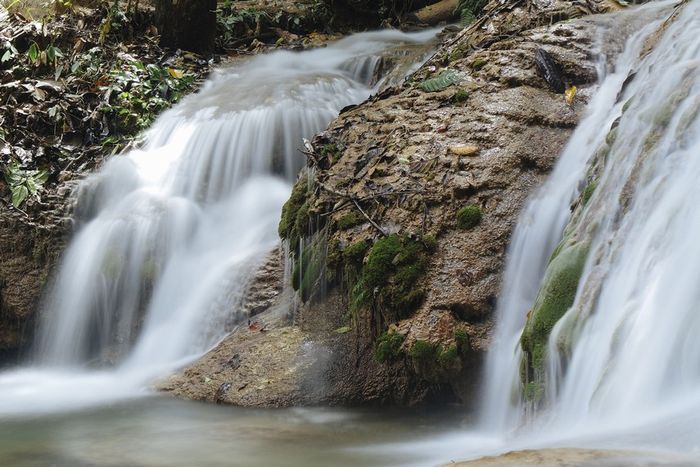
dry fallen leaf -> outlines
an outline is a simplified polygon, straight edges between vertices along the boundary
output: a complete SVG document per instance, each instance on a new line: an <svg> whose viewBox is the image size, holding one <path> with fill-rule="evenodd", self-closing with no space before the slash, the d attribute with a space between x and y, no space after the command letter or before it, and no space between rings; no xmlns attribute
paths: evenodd
<svg viewBox="0 0 700 467"><path fill-rule="evenodd" d="M576 96L577 90L576 86L572 86L566 90L564 94L565 96L565 100L568 106L572 106Z"/></svg>
<svg viewBox="0 0 700 467"><path fill-rule="evenodd" d="M472 145L461 145L459 146L450 146L449 151L453 154L459 156L476 156L479 152L479 147Z"/></svg>

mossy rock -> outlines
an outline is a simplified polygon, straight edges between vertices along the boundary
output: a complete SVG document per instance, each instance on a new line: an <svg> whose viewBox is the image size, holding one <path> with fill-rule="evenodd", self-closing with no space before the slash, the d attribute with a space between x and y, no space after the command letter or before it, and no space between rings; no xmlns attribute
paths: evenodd
<svg viewBox="0 0 700 467"><path fill-rule="evenodd" d="M398 359L402 352L401 347L405 339L404 335L392 331L383 333L377 340L375 346L375 359L380 363L390 362Z"/></svg>
<svg viewBox="0 0 700 467"><path fill-rule="evenodd" d="M309 300L313 294L317 283L323 272L323 268L326 257L325 247L317 234L308 246L305 246L301 253L296 259L292 274L292 287L299 292L300 296L303 301Z"/></svg>
<svg viewBox="0 0 700 467"><path fill-rule="evenodd" d="M416 340L410 349L409 354L414 360L423 361L436 361L440 354L440 345L423 340Z"/></svg>
<svg viewBox="0 0 700 467"><path fill-rule="evenodd" d="M460 354L464 354L471 349L470 337L466 331L462 329L458 329L454 331L454 336L456 343L456 348Z"/></svg>
<svg viewBox="0 0 700 467"><path fill-rule="evenodd" d="M533 369L541 369L544 361L548 340L554 326L574 303L580 279L584 269L589 249L589 243L584 242L580 243L560 245L550 261L533 309L529 315L528 320L521 336L521 345L528 358L529 366Z"/></svg>
<svg viewBox="0 0 700 467"><path fill-rule="evenodd" d="M581 195L581 202L583 206L586 206L590 200L598 185L598 181L593 181L587 185L583 191Z"/></svg>
<svg viewBox="0 0 700 467"><path fill-rule="evenodd" d="M369 242L362 240L348 246L342 251L343 257L345 259L346 263L357 266L361 266L365 256L370 247Z"/></svg>
<svg viewBox="0 0 700 467"><path fill-rule="evenodd" d="M278 229L278 233L282 239L286 239L293 248L296 248L300 238L305 234L308 227L308 217L309 207L307 201L309 189L308 188L308 180L302 176L294 186L289 200L284 204Z"/></svg>
<svg viewBox="0 0 700 467"><path fill-rule="evenodd" d="M467 230L471 229L475 227L481 222L482 218L482 211L478 206L474 205L468 205L460 209L457 213L457 225L460 229Z"/></svg>
<svg viewBox="0 0 700 467"><path fill-rule="evenodd" d="M526 401L533 402L537 402L541 399L544 394L544 385L540 382L530 382L525 384L523 394Z"/></svg>
<svg viewBox="0 0 700 467"><path fill-rule="evenodd" d="M427 254L428 250L422 241L413 239L406 235L393 234L377 240L368 253L357 283L353 288L351 300L354 313L363 307L372 308L385 322L392 322L409 316L424 298L424 289L418 285L427 268L428 262Z"/></svg>
<svg viewBox="0 0 700 467"><path fill-rule="evenodd" d="M460 351L457 345L452 345L447 348L441 351L438 356L438 361L441 367L447 368L454 367L460 363Z"/></svg>
<svg viewBox="0 0 700 467"><path fill-rule="evenodd" d="M363 224L366 220L363 216L355 212L351 212L346 214L339 218L336 222L336 226L338 230L346 230L359 225Z"/></svg>

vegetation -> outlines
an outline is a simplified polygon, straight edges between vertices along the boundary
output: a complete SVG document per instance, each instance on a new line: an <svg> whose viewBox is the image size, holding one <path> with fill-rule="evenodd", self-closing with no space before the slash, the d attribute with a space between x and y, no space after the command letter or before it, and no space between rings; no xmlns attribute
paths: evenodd
<svg viewBox="0 0 700 467"><path fill-rule="evenodd" d="M366 219L358 213L353 211L344 215L337 220L336 224L337 230L346 230L353 227L365 223Z"/></svg>
<svg viewBox="0 0 700 467"><path fill-rule="evenodd" d="M424 297L424 289L418 285L419 280L426 271L428 263L427 250L421 241L413 239L406 235L394 234L377 240L370 250L357 282L352 291L352 301L355 311L363 306L372 309L377 317L386 322L391 322L409 316Z"/></svg>
<svg viewBox="0 0 700 467"><path fill-rule="evenodd" d="M465 90L463 88L459 88L455 93L452 98L453 102L457 103L461 103L465 102L468 98L469 97L469 93Z"/></svg>
<svg viewBox="0 0 700 467"><path fill-rule="evenodd" d="M581 276L583 272L589 248L587 243L572 244L562 245L550 261L533 309L529 314L528 320L521 337L521 344L528 357L529 366L533 369L540 369L544 361L549 336L554 326L569 308L573 305Z"/></svg>
<svg viewBox="0 0 700 467"><path fill-rule="evenodd" d="M410 350L409 354L414 360L425 361L436 361L440 354L440 348L439 344L438 344L423 340L416 340Z"/></svg>
<svg viewBox="0 0 700 467"><path fill-rule="evenodd" d="M470 349L470 338L468 334L465 330L461 329L456 329L454 332L455 339L457 348L460 353L463 353Z"/></svg>
<svg viewBox="0 0 700 467"><path fill-rule="evenodd" d="M445 349L440 352L438 356L438 363L444 368L450 367L459 361L459 357L460 353L458 349L457 345L452 345Z"/></svg>
<svg viewBox="0 0 700 467"><path fill-rule="evenodd" d="M311 242L308 246L306 246L296 258L292 275L292 285L294 289L298 291L302 300L306 301L310 299L315 289L316 284L322 273L324 256L319 244L320 240L317 236Z"/></svg>
<svg viewBox="0 0 700 467"><path fill-rule="evenodd" d="M10 187L12 204L15 208L19 208L29 196L34 196L38 198L38 194L47 180L49 176L48 172L44 170L36 170L22 169L18 161L14 160L6 166L4 175L6 181Z"/></svg>
<svg viewBox="0 0 700 467"><path fill-rule="evenodd" d="M401 354L401 347L405 339L405 336L391 330L390 332L386 332L379 336L375 344L375 359L380 363L391 362L397 360Z"/></svg>
<svg viewBox="0 0 700 467"><path fill-rule="evenodd" d="M116 133L134 134L144 130L150 126L156 116L176 102L184 95L192 89L195 75L172 68L164 68L155 64L145 64L138 60L122 61L120 68L111 71L111 84L106 87L106 91L115 96L114 101L103 106L101 111L114 118L116 125L114 129Z"/></svg>
<svg viewBox="0 0 700 467"><path fill-rule="evenodd" d="M286 239L294 249L299 242L299 239L307 232L298 229L308 224L303 219L304 214L308 215L308 207L307 203L308 189L308 180L302 176L296 183L293 188L290 198L284 205L282 210L281 219L278 228L278 232L281 238Z"/></svg>
<svg viewBox="0 0 700 467"><path fill-rule="evenodd" d="M581 201L583 206L587 205L589 201L596 189L598 185L598 181L592 181L586 186L581 195Z"/></svg>
<svg viewBox="0 0 700 467"><path fill-rule="evenodd" d="M136 6L130 13L119 8L124 4L109 2L93 2L91 7L74 14L72 2L38 2L20 0L11 2L11 11L42 19L42 27L38 28L22 16L16 16L9 24L6 36L13 38L0 45L0 70L4 75L5 84L0 91L0 145L3 149L0 163L12 205L17 208L31 200L38 200L42 190L68 166L77 172L92 166L109 153L118 151L152 123L156 116L194 88L196 77L208 64L191 66L191 61L183 56L174 57L163 52L145 29L150 22L136 20ZM74 27L76 20L84 24L79 28ZM15 111L20 106L23 112Z"/></svg>
<svg viewBox="0 0 700 467"><path fill-rule="evenodd" d="M457 225L460 229L467 230L471 229L475 227L481 222L482 218L482 211L478 206L474 205L469 205L460 209L457 213Z"/></svg>
<svg viewBox="0 0 700 467"><path fill-rule="evenodd" d="M418 85L422 90L428 92L436 92L444 90L458 82L460 78L458 73L453 70L446 70L441 72L438 76L424 80Z"/></svg>
<svg viewBox="0 0 700 467"><path fill-rule="evenodd" d="M544 388L541 382L533 381L525 384L523 394L526 401L535 402L540 400L544 393Z"/></svg>
<svg viewBox="0 0 700 467"><path fill-rule="evenodd" d="M475 19L482 11L488 2L488 0L459 0L457 8L457 12L459 13L461 22L464 26L471 24Z"/></svg>

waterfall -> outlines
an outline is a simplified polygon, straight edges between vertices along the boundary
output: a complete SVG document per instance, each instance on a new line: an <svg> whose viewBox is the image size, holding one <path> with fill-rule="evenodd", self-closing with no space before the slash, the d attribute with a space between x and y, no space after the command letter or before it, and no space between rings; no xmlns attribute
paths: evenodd
<svg viewBox="0 0 700 467"><path fill-rule="evenodd" d="M653 21L631 37L611 73L602 72L600 88L548 181L530 201L519 222L512 241L497 318L494 348L488 357L482 426L494 431L547 432L554 437L598 434L623 427L646 426L656 443L667 437L665 446L691 442L700 414L700 290L700 248L696 239L700 237L700 27L700 2L687 2L649 53L643 53L646 39L661 27L662 20ZM533 306L554 249L563 237L562 245L586 245L586 255L574 302L550 333L540 374L543 387L538 402L526 402L520 368L523 352L520 341L529 311ZM664 4L647 8L659 12L657 18L669 16Z"/></svg>
<svg viewBox="0 0 700 467"><path fill-rule="evenodd" d="M208 350L226 334L227 326L243 319L236 310L250 275L278 242L277 225L292 184L304 163L301 141L324 129L343 107L363 101L390 79L380 67L402 70L403 77L426 57L437 31L406 34L395 30L354 35L324 47L304 52L277 51L216 71L201 90L162 115L146 134L144 147L113 158L83 183L77 203L78 228L64 256L42 317L35 365L23 371L0 374L0 413L62 409L135 394L147 383Z"/></svg>

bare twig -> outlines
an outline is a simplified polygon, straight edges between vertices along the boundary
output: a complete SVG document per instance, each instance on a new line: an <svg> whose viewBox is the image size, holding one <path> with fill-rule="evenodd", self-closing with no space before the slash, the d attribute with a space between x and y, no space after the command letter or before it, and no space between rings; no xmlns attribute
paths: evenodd
<svg viewBox="0 0 700 467"><path fill-rule="evenodd" d="M372 220L369 216L360 206L356 199L352 198L351 199L352 201L360 212L370 223L375 229L379 231L382 236L386 236L386 232L376 223Z"/></svg>

